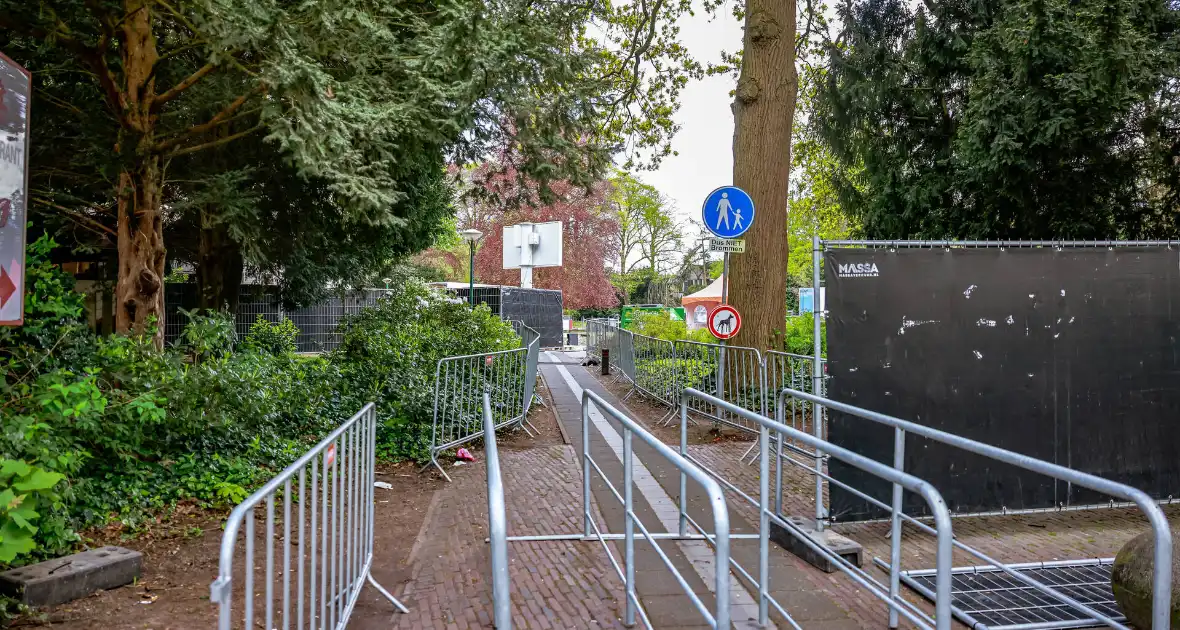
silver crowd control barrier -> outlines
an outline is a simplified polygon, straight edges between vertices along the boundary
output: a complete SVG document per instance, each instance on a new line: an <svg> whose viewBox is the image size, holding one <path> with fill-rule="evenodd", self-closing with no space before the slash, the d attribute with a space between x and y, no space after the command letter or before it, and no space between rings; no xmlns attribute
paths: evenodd
<svg viewBox="0 0 1180 630"><path fill-rule="evenodd" d="M1170 627L1172 538L1168 522L1161 508L1148 494L1133 487L1028 456L883 414L791 389L784 389L779 395L779 409L783 408L783 398L791 397L894 429L894 469L904 471L906 435L911 434L945 444L1000 462L1093 490L1135 504L1146 517L1154 532L1152 630L1165 630ZM935 533L931 526L905 513L902 502L902 488L894 484L891 504L887 504L819 471L815 471L829 482L891 513L891 546L889 563L891 596L901 602L899 591L901 548L901 524L904 520L925 533ZM1017 581L1109 627L1128 630L1126 626L1069 595L1031 577L1011 565L999 561L956 539L952 546L979 559ZM953 606L954 615L970 627L977 627L973 618ZM787 456L783 458L812 471L810 465ZM822 446L818 452L834 455L830 446ZM896 628L898 619L891 613L890 628ZM878 565L885 565L884 561L876 560Z"/></svg>
<svg viewBox="0 0 1180 630"><path fill-rule="evenodd" d="M523 346L519 349L442 358L436 366L430 452L431 461L422 470L435 466L446 480L451 480L438 460L439 453L478 440L483 434L482 399L485 392L490 394L491 404L497 430L511 426L518 426L529 432L527 414L532 402L539 360L539 334L517 321L513 327L521 332Z"/></svg>
<svg viewBox="0 0 1180 630"><path fill-rule="evenodd" d="M743 409L764 415L766 406L764 393L762 355L758 350L746 347L710 344L681 340L674 342L675 362L677 372L676 386L679 392L691 388L734 403ZM711 406L703 401L695 400L689 411L713 421L753 433L757 433L757 428L741 416L729 413L719 407Z"/></svg>
<svg viewBox="0 0 1180 630"><path fill-rule="evenodd" d="M372 578L370 571L373 560L376 407L370 403L234 509L225 523L220 549L218 578L211 584L210 601L219 605L219 630L235 628L232 610L235 601L242 605L241 628L252 630L260 623L265 628L344 628L367 581L403 613L409 610ZM256 512L262 509L265 526L263 538L256 531ZM260 564L255 550L259 544L264 548Z"/></svg>
<svg viewBox="0 0 1180 630"><path fill-rule="evenodd" d="M676 379L676 356L673 342L633 333L631 337L633 375L631 381L636 390L651 398L671 406L675 404L677 394Z"/></svg>
<svg viewBox="0 0 1180 630"><path fill-rule="evenodd" d="M949 630L952 624L952 608L951 604L953 535L950 513L941 495L930 483L823 440L714 396L689 388L682 393L680 408L680 449L683 456L728 489L759 509L759 562L757 579L743 567L731 560L732 566L759 590L759 624L768 624L769 607L773 606L793 627L800 627L786 609L770 594L769 573L769 535L771 521L789 531L799 540L829 560L852 579L888 605L892 621L900 614L922 629ZM781 461L781 453L772 453L771 444L781 445L785 438L789 438L921 496L930 508L935 520L934 532L937 538L935 613L932 617L913 604L898 596L896 589L884 584L848 560L814 542L792 522L783 518L772 501L769 482L771 460ZM758 497L754 498L688 453L688 425L694 400L741 418L749 426L757 426L760 468ZM895 540L900 542L900 531L894 531ZM775 491L781 492L781 484Z"/></svg>
<svg viewBox="0 0 1180 630"><path fill-rule="evenodd" d="M496 428L489 394L483 395L483 409L485 448L485 455L487 462L487 491L489 518L489 537L492 577L494 623L497 630L512 630L510 591L510 580L507 555L507 524L503 482L501 472L495 433Z"/></svg>
<svg viewBox="0 0 1180 630"><path fill-rule="evenodd" d="M582 419L584 526L584 538L597 538L602 544L626 588L624 624L635 625L637 611L647 628L652 627L636 593L635 528L646 539L708 624L714 628L730 628L729 568L729 513L721 486L696 465L666 445L636 422L612 406L594 392L585 390L582 399ZM686 523L690 521L715 549L714 576L715 608L711 610L695 592L659 545L658 538L637 517L634 510L634 466L633 441L635 435L680 471L680 538L686 535ZM619 422L623 430L623 485L621 493L590 454L591 415L595 410ZM596 473L624 508L624 564L620 567L590 509L592 473ZM713 515L713 531L711 535L688 517L686 487L689 476L703 488Z"/></svg>
<svg viewBox="0 0 1180 630"><path fill-rule="evenodd" d="M601 543L609 560L625 586L625 623L632 626L638 618L648 629L653 627L636 593L635 539L639 536L648 541L707 623L713 628L730 628L730 597L718 595L714 608L709 608L660 547L658 541L705 541L715 549L713 581L714 593L730 594L729 556L730 540L734 538L757 538L757 534L731 534L729 530L729 512L722 487L705 472L593 392L585 391L582 400L583 532L512 536L507 535L504 492L498 453L494 440L495 425L489 399L485 401L484 416L488 447L485 454L488 460L489 542L491 546L493 597L496 628L511 628L511 608L506 542L578 541ZM632 446L635 436L680 470L679 532L652 532L635 514L635 466ZM590 453L592 414L601 414L619 423L622 428L621 460L624 476L621 487L612 481ZM624 533L604 532L595 519L591 494L591 478L598 474L610 493L624 508ZM711 533L688 515L686 488L689 477L701 486L713 518ZM622 541L624 549L622 565L607 541ZM687 524L692 525L698 533L688 533Z"/></svg>

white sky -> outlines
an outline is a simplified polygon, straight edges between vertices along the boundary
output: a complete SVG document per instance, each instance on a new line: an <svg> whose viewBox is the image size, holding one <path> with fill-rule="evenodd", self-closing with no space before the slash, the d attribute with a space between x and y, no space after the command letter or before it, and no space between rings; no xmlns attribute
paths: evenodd
<svg viewBox="0 0 1180 630"><path fill-rule="evenodd" d="M718 187L732 183L732 147L734 124L729 93L735 88L735 77L725 76L692 81L681 93L681 107L674 118L682 127L673 140L672 148L680 154L665 159L658 170L635 172L637 177L672 198L676 203L675 214L685 223L689 217L699 219L701 206L708 193ZM697 11L697 15L681 17L681 41L701 64L720 63L722 51L734 52L742 48L742 26L733 16L726 6L711 16L703 11Z"/></svg>

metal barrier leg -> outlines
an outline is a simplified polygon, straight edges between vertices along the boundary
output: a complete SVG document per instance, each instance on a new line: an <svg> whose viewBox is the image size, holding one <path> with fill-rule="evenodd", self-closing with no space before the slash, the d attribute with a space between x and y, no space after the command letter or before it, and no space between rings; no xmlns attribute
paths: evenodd
<svg viewBox="0 0 1180 630"><path fill-rule="evenodd" d="M894 482L892 490L891 542L890 559L890 599L896 602L899 598L902 533L903 487L899 484ZM895 428L894 460L893 465L898 472L904 472L905 431L899 428ZM895 607L889 606L889 628L896 629L899 623L898 611Z"/></svg>
<svg viewBox="0 0 1180 630"><path fill-rule="evenodd" d="M633 466L632 431L624 426L623 444L624 458L624 495L625 517L625 556L626 586L625 625L630 627L635 625L636 609L635 566L634 539L633 484Z"/></svg>
<svg viewBox="0 0 1180 630"><path fill-rule="evenodd" d="M436 453L432 452L430 462L428 463L419 470L419 474L426 471L432 466L437 468L447 482L451 482L451 479L436 458Z"/></svg>

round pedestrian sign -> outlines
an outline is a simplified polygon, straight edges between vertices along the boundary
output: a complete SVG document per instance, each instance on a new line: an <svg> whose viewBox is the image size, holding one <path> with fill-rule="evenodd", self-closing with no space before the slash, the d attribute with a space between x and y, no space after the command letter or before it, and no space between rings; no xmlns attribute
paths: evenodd
<svg viewBox="0 0 1180 630"><path fill-rule="evenodd" d="M754 221L755 215L754 203L746 192L734 186L725 186L716 189L708 195L702 208L702 220L706 228L719 238L731 239L739 237L747 231Z"/></svg>
<svg viewBox="0 0 1180 630"><path fill-rule="evenodd" d="M726 340L732 338L737 335L741 328L741 316L735 308L729 305L720 305L710 314L709 321L709 329L712 334L719 339Z"/></svg>

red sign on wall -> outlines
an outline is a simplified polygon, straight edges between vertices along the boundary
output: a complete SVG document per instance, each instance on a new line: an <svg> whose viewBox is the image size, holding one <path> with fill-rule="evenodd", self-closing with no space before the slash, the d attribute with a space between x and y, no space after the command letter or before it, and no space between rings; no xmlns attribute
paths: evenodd
<svg viewBox="0 0 1180 630"><path fill-rule="evenodd" d="M31 89L31 74L7 57L0 53L0 325L16 326L23 324L23 307L28 175L29 113Z"/></svg>

